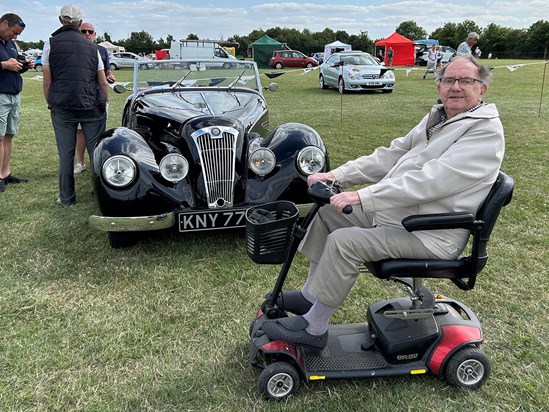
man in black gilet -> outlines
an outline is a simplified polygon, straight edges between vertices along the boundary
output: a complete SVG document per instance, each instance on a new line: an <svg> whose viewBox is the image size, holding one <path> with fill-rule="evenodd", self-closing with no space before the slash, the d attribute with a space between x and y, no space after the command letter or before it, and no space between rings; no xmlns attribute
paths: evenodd
<svg viewBox="0 0 549 412"><path fill-rule="evenodd" d="M61 8L59 19L62 25L45 44L42 56L44 94L49 108L56 139L60 163L59 178L59 196L55 203L62 206L74 204L76 199L73 165L75 152L77 127L80 123L86 137L86 143L91 165L93 161L93 153L98 140L106 125L106 106L108 99L108 87L103 64L96 46L85 38L80 32L83 16L79 8L74 5L67 5Z"/></svg>

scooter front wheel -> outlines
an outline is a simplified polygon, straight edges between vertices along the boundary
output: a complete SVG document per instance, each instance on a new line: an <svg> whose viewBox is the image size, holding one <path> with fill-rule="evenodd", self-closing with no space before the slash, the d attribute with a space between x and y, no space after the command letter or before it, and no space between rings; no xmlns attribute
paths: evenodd
<svg viewBox="0 0 549 412"><path fill-rule="evenodd" d="M284 400L298 390L300 381L299 374L293 366L285 362L275 362L266 367L262 372L259 379L259 389L266 399L280 401Z"/></svg>
<svg viewBox="0 0 549 412"><path fill-rule="evenodd" d="M449 385L460 388L475 389L480 387L489 377L491 369L491 365L487 356L477 347L467 347L454 354L448 363L445 373L446 379Z"/></svg>

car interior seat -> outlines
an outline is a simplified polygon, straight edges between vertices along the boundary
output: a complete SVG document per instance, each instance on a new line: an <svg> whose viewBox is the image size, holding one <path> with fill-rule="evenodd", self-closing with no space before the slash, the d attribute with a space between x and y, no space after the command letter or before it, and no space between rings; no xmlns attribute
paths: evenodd
<svg viewBox="0 0 549 412"><path fill-rule="evenodd" d="M501 209L511 201L514 187L514 182L511 177L500 171L497 179L475 217L469 213L450 213L409 216L402 221L403 226L410 232L418 230L459 229L468 229L471 234L471 250L469 256L462 256L454 260L430 259L390 259L374 262L365 262L368 271L378 278L391 280L403 283L407 286L412 302L412 307L390 316L405 319L417 319L429 316L434 312L434 296L422 283L422 278L440 278L449 279L462 290L469 290L474 288L477 275L485 266L488 259L487 244Z"/></svg>

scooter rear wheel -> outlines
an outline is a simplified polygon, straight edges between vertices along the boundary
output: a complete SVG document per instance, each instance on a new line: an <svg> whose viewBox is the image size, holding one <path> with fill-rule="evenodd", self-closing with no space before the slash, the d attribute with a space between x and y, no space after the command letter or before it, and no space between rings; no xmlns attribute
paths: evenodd
<svg viewBox="0 0 549 412"><path fill-rule="evenodd" d="M259 379L259 388L262 394L269 400L281 401L298 391L300 381L299 374L293 366L285 362L275 362L266 367L262 372Z"/></svg>
<svg viewBox="0 0 549 412"><path fill-rule="evenodd" d="M449 385L460 388L475 389L480 387L489 377L491 369L491 365L488 358L479 348L470 346L460 350L452 356L446 368L445 373L446 379Z"/></svg>

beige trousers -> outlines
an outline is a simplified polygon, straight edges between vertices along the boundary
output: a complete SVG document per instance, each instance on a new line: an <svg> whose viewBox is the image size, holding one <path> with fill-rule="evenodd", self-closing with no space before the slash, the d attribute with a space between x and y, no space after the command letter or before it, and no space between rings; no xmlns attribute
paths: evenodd
<svg viewBox="0 0 549 412"><path fill-rule="evenodd" d="M354 212L349 215L339 214L329 205L322 207L310 226L307 234L300 246L300 251L312 261L317 263L315 270L308 278L305 291L323 304L334 307L339 307L350 291L356 280L359 273L358 266L364 262L371 262L391 258L411 258L438 259L436 255L429 251L416 236L408 232L402 227L377 227L372 225L372 215L363 213L355 208Z"/></svg>

